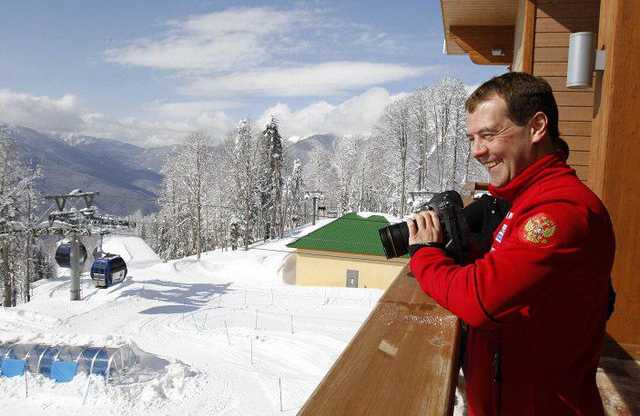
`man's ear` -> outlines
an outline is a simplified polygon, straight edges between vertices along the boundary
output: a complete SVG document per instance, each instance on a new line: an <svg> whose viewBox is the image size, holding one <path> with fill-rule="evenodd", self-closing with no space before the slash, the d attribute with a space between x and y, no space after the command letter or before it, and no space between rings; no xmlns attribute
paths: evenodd
<svg viewBox="0 0 640 416"><path fill-rule="evenodd" d="M529 124L530 128L531 140L532 143L538 143L547 135L548 127L548 119L545 113L541 112L537 112L531 119Z"/></svg>

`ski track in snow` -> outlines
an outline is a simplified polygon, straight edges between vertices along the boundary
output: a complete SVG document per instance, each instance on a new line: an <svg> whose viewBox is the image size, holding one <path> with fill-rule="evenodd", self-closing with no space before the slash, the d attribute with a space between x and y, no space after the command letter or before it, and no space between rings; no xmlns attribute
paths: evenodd
<svg viewBox="0 0 640 416"><path fill-rule="evenodd" d="M30 376L27 381L29 396L25 400L25 380L0 378L0 398L6 413L19 412L23 416L47 414L53 416L94 414L136 416L176 415L295 415L363 322L383 291L372 289L299 287L283 284L282 279L290 252L284 240L260 245L261 250L213 252L204 253L200 260L189 258L163 263L136 237L112 236L103 243L105 251L126 255L130 273L124 282L106 289L96 289L87 275L82 276L82 301L70 302L69 296L70 279L66 276L35 283L32 303L0 311L0 342L38 343L106 346L133 345L146 353L149 367L134 367L130 372L108 385L99 377L91 376L86 404L82 402L88 378L80 373L70 383L56 384L40 375ZM282 385L282 411L280 400L279 381Z"/></svg>

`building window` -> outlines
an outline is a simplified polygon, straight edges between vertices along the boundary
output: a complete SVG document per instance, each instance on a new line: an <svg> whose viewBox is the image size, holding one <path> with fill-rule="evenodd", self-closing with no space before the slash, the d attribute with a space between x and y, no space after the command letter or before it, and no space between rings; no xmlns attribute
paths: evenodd
<svg viewBox="0 0 640 416"><path fill-rule="evenodd" d="M358 270L354 270L348 269L346 275L346 287L353 287L357 288L358 286L358 282L359 272Z"/></svg>

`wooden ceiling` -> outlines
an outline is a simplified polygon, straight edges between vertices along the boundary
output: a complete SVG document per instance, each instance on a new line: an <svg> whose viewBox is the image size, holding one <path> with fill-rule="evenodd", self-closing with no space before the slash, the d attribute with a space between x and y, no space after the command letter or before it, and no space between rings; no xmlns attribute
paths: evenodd
<svg viewBox="0 0 640 416"><path fill-rule="evenodd" d="M496 27L502 37L508 27L512 32L515 25L520 1L516 0L441 0L442 13L445 36L445 53L450 54L469 54L468 44L479 43L492 44L492 37L499 40L500 36L493 36L490 27ZM485 34L484 39L467 40L467 42L461 42L460 35L461 30L466 33L479 33L472 27L482 27L481 32ZM500 61L507 61L508 56L496 59ZM451 27L458 30L458 35L451 32ZM480 63L502 63L500 62L476 62ZM514 45L510 45L511 53ZM498 44L493 47L502 47ZM510 40L512 44L513 36ZM504 37L501 42L504 43Z"/></svg>

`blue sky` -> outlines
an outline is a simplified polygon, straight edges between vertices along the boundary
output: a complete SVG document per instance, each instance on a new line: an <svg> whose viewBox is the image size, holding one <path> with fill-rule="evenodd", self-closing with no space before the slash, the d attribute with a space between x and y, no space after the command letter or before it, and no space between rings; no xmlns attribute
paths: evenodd
<svg viewBox="0 0 640 416"><path fill-rule="evenodd" d="M177 143L191 131L202 130L215 137L224 137L244 116L262 123L271 114L278 116L283 134L299 137L317 133L357 134L368 133L386 105L398 96L435 82L447 74L458 77L470 87L506 70L502 67L473 65L466 56L442 55L443 36L439 0L396 1L256 1L156 0L152 1L4 0L0 28L0 120L51 132L84 134L113 138L145 146Z"/></svg>

